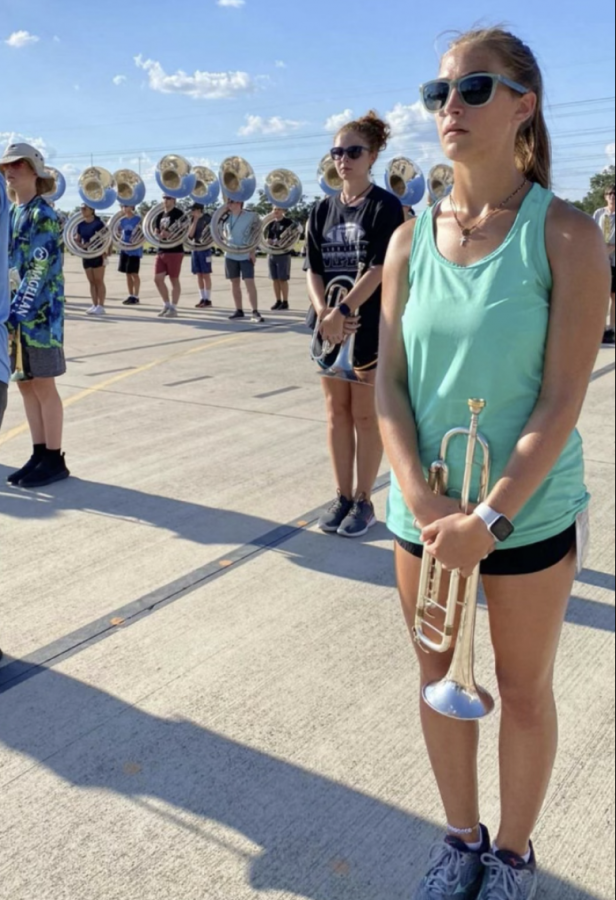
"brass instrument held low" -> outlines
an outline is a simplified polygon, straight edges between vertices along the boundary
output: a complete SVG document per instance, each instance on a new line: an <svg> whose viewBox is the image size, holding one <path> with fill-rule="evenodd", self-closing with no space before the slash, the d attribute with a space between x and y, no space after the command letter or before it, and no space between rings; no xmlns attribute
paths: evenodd
<svg viewBox="0 0 616 900"><path fill-rule="evenodd" d="M474 672L476 626L481 566L477 567L464 586L464 599L460 601L463 580L460 571L452 573L446 602L441 602L441 589L443 585L443 566L425 551L421 571L414 635L419 646L426 651L444 654L450 652L454 644L459 607L461 607L461 617L453 659L448 675L441 681L425 686L423 694L425 702L434 710L444 716L461 721L477 721L491 714L495 707L495 701L488 691L477 685ZM469 401L471 423L469 428L455 428L444 436L439 460L431 466L429 478L430 486L435 494L447 495L449 487L449 467L447 461L452 443L462 437L467 439L466 458L460 508L468 515L472 502L483 503L488 497L491 468L491 453L489 443L479 432L479 419L486 406L485 400L473 399ZM480 482L477 497L471 502L471 494L478 446L480 451ZM444 625L442 629L434 624L434 618L439 613L444 616Z"/></svg>
<svg viewBox="0 0 616 900"><path fill-rule="evenodd" d="M342 344L337 357L333 364L326 369L321 366L329 355L334 352L336 346L321 340L320 331L320 322L317 322L313 336L311 354L313 360L321 365L320 377L346 381L351 383L368 384L358 376L354 363L355 359L356 333L349 335ZM360 264L355 281L351 276L339 276L332 280L328 286L325 298L328 308L332 309L345 302L348 296L364 275L366 270L365 264Z"/></svg>

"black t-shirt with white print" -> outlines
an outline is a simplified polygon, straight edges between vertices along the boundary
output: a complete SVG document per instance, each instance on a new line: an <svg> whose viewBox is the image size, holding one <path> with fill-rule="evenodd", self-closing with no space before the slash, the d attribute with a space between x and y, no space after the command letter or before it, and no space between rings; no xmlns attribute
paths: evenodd
<svg viewBox="0 0 616 900"><path fill-rule="evenodd" d="M325 199L313 209L309 225L307 249L307 268L322 277L326 287L336 278L343 275L356 279L361 263L367 269L383 266L391 238L398 227L404 223L403 210L399 198L375 185L363 202L357 207L346 206L339 196ZM382 292L380 285L372 298L361 307L362 329L379 328Z"/></svg>
<svg viewBox="0 0 616 900"><path fill-rule="evenodd" d="M175 207L169 212L164 211L156 217L154 224L155 229L159 232L168 231L173 224L183 218L184 214L181 209ZM167 253L174 254L185 253L183 243L165 250L159 250L159 254L163 254Z"/></svg>

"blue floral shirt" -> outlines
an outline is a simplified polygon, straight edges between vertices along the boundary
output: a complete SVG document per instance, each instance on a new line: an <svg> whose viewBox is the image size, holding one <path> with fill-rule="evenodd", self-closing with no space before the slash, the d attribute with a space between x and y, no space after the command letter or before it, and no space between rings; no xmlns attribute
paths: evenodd
<svg viewBox="0 0 616 900"><path fill-rule="evenodd" d="M0 173L0 382L8 384L10 377L10 365L8 349L8 337L6 325L10 311L10 301L8 267L9 204L4 179Z"/></svg>
<svg viewBox="0 0 616 900"><path fill-rule="evenodd" d="M14 331L21 325L22 340L30 347L43 348L62 347L64 339L64 310L65 300L62 249L62 232L57 215L42 197L37 196L27 204L14 206L11 211L9 238L10 244L9 251L10 267L16 270L21 280L20 286L12 298L8 329Z"/></svg>

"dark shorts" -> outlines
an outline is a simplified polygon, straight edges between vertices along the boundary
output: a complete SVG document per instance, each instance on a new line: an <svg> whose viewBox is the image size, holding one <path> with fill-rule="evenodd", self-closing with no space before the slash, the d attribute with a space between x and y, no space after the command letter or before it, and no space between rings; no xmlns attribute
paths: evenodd
<svg viewBox="0 0 616 900"><path fill-rule="evenodd" d="M611 270L612 272L612 279L611 292L612 294L616 294L616 267L612 266Z"/></svg>
<svg viewBox="0 0 616 900"><path fill-rule="evenodd" d="M255 264L250 260L244 260L240 261L231 259L227 257L225 261L225 271L227 280L236 280L242 278L244 281L249 280L254 280L255 276Z"/></svg>
<svg viewBox="0 0 616 900"><path fill-rule="evenodd" d="M8 395L8 385L3 382L0 382L0 428L1 428L5 412L6 412Z"/></svg>
<svg viewBox="0 0 616 900"><path fill-rule="evenodd" d="M212 275L212 251L194 251L192 254L192 275Z"/></svg>
<svg viewBox="0 0 616 900"><path fill-rule="evenodd" d="M66 362L63 348L52 347L48 348L41 348L29 347L22 339L23 370L27 380L31 380L35 378L53 378L63 376L66 372ZM11 357L11 370L15 374L16 366L16 358L13 345L13 349Z"/></svg>
<svg viewBox="0 0 616 900"><path fill-rule="evenodd" d="M577 543L577 529L575 524L565 531L553 538L529 546L495 551L481 566L481 573L485 576L513 576L535 574L549 569L557 565L565 559ZM424 553L424 545L412 543L396 538L398 545L405 551L417 558L422 560Z"/></svg>
<svg viewBox="0 0 616 900"><path fill-rule="evenodd" d="M118 270L121 273L128 275L137 275L140 273L141 263L141 257L137 256L133 256L123 252L120 255Z"/></svg>
<svg viewBox="0 0 616 900"><path fill-rule="evenodd" d="M103 268L105 264L105 256L100 256L93 259L83 259L83 266L84 270L91 270Z"/></svg>
<svg viewBox="0 0 616 900"><path fill-rule="evenodd" d="M283 255L271 255L269 258L269 272L271 280L275 281L288 282L291 277L291 265L292 257L288 254Z"/></svg>
<svg viewBox="0 0 616 900"><path fill-rule="evenodd" d="M159 253L156 258L155 271L156 276L162 275L167 276L173 280L179 279L181 274L182 266L184 259L184 253Z"/></svg>

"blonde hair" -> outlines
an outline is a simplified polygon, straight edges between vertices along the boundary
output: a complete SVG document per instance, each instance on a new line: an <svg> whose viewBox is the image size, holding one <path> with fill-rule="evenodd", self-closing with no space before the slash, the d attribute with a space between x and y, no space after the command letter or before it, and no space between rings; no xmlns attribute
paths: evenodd
<svg viewBox="0 0 616 900"><path fill-rule="evenodd" d="M450 43L450 51L465 46L479 46L489 51L500 59L510 77L537 95L537 106L533 117L521 126L516 139L515 152L516 162L521 172L532 182L537 183L546 188L550 188L552 183L552 149L549 131L545 117L545 88L542 70L532 49L518 37L501 27L494 27L482 29L474 29L460 35Z"/></svg>
<svg viewBox="0 0 616 900"><path fill-rule="evenodd" d="M391 135L391 127L380 117L376 111L372 110L364 116L343 126L338 135L347 134L352 132L356 132L362 135L372 152L379 154L386 149Z"/></svg>

